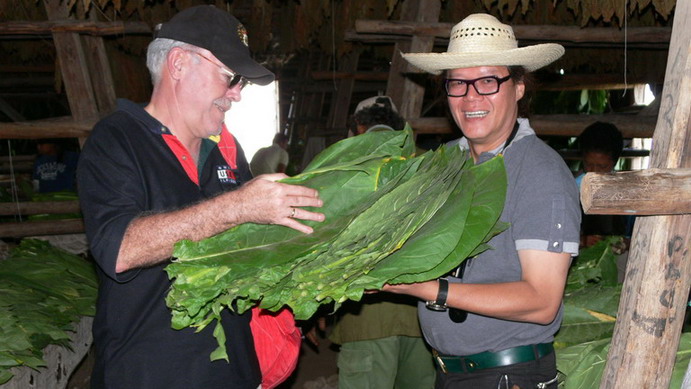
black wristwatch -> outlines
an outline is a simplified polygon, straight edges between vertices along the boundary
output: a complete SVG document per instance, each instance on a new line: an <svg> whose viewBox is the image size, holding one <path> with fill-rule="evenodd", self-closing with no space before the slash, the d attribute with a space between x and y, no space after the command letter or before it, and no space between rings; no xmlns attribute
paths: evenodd
<svg viewBox="0 0 691 389"><path fill-rule="evenodd" d="M448 294L448 280L441 278L438 279L439 285L439 289L438 294L435 300L431 301L427 301L425 305L428 309L441 312L447 310L447 306L446 302Z"/></svg>

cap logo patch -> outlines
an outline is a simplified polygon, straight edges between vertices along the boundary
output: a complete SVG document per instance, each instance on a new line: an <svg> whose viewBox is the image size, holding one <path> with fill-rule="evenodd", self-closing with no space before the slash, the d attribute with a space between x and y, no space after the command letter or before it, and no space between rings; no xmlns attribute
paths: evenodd
<svg viewBox="0 0 691 389"><path fill-rule="evenodd" d="M248 37L246 28L240 23L239 22L237 29L237 33L238 37L243 44L248 47Z"/></svg>

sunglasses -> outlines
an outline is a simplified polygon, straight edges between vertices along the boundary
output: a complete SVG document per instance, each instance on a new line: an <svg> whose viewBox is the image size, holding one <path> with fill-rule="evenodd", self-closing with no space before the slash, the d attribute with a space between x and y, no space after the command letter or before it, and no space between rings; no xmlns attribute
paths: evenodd
<svg viewBox="0 0 691 389"><path fill-rule="evenodd" d="M233 72L220 65L217 64L209 58L202 54L198 52L189 50L184 50L192 53L197 55L219 68L223 74L227 75L227 88L231 89L239 85L241 91L246 85L250 83L245 77L239 74Z"/></svg>

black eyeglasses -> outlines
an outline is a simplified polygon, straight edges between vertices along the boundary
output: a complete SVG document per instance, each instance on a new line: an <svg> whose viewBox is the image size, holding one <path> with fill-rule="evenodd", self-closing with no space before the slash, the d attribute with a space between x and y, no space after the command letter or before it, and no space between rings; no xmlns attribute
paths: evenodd
<svg viewBox="0 0 691 389"><path fill-rule="evenodd" d="M227 88L231 89L238 85L239 85L241 91L249 82L245 77L239 74L233 72L227 69L222 66L217 64L210 59L204 55L198 52L190 50L185 50L199 56L212 64L216 66L220 69L222 73L228 76L227 81Z"/></svg>
<svg viewBox="0 0 691 389"><path fill-rule="evenodd" d="M487 76L469 80L449 78L445 80L445 87L448 97L462 97L467 95L469 89L469 85L472 85L476 91L478 95L490 95L498 93L501 84L511 79L511 75L501 78L494 76Z"/></svg>

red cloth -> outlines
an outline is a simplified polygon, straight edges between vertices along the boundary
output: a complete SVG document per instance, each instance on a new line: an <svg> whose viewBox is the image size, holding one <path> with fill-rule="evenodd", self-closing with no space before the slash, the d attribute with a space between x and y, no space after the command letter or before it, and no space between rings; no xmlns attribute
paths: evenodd
<svg viewBox="0 0 691 389"><path fill-rule="evenodd" d="M255 348L262 374L262 389L271 389L276 387L290 376L296 367L300 350L301 334L295 323L294 317L291 311L287 309L282 309L277 312L273 312L255 307L252 311L252 318L250 324L254 340Z"/></svg>

